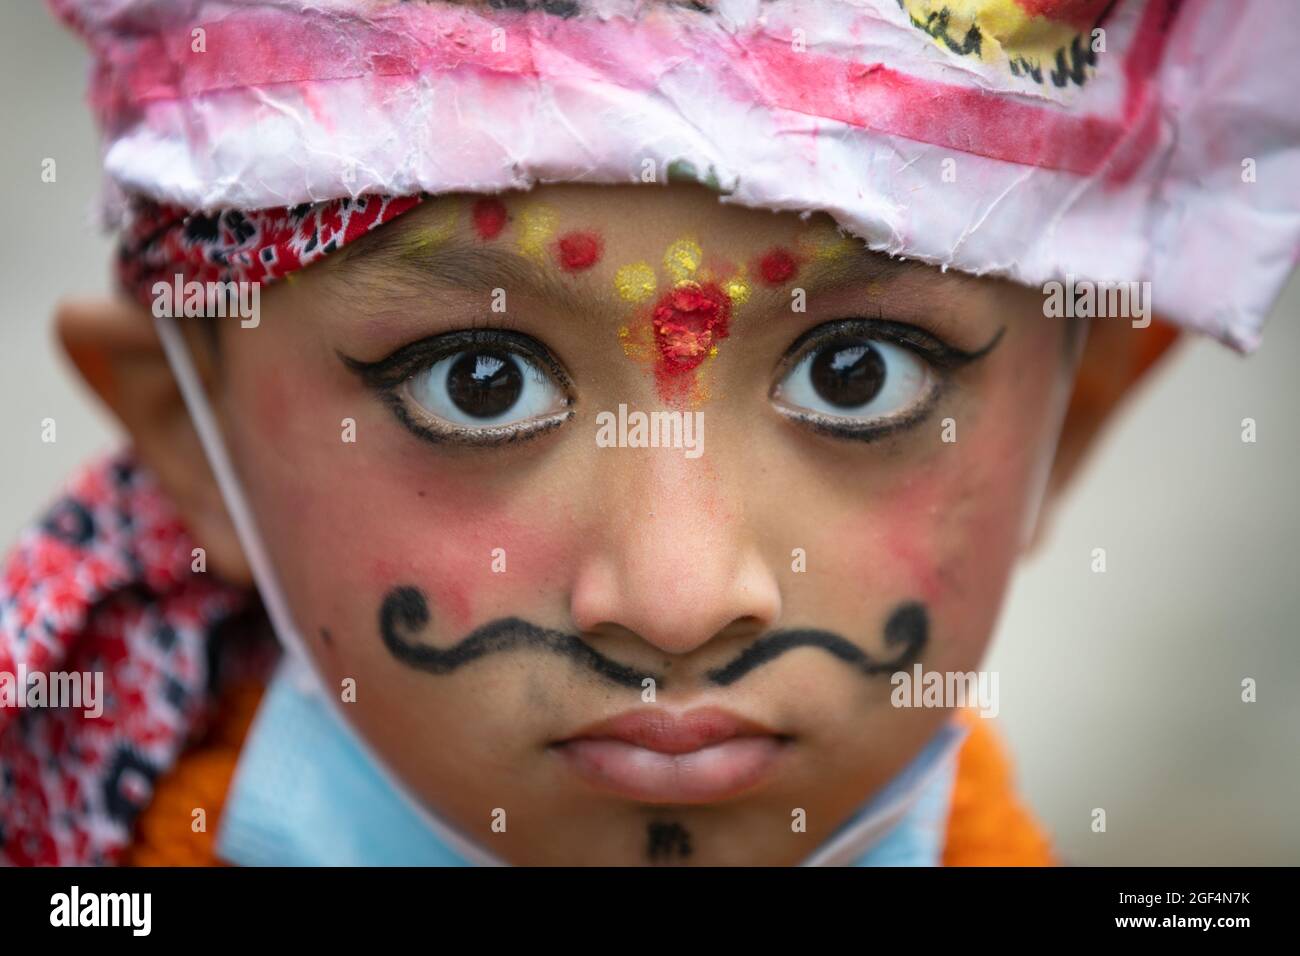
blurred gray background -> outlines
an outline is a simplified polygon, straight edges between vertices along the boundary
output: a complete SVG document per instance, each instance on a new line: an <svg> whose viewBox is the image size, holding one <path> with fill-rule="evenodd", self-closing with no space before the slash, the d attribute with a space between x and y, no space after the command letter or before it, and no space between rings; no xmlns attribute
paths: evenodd
<svg viewBox="0 0 1300 956"><path fill-rule="evenodd" d="M1261 352L1247 361L1206 340L1187 345L1135 398L1103 442L1061 508L1047 543L1022 569L1010 591L989 667L1000 671L1001 725L1016 759L1022 790L1068 861L1086 864L1300 864L1300 643L1297 639L1300 551L1300 281L1293 280L1274 311ZM40 2L0 4L1 168L8 228L0 231L0 409L0 544L5 550L76 465L117 441L109 422L57 353L51 337L51 309L59 296L107 291L110 242L97 231L94 202L99 185L98 148L83 95L87 60L78 42L57 27ZM1258 443L1242 444L1239 423L1247 416L1258 422ZM1090 571L1092 548L1107 548L1108 573ZM1241 703L1241 680L1257 679L1259 702ZM48 156L57 160L57 183L41 182L41 162ZM41 443L39 422L56 419L57 443ZM1091 812L1106 809L1107 833L1090 832Z"/></svg>

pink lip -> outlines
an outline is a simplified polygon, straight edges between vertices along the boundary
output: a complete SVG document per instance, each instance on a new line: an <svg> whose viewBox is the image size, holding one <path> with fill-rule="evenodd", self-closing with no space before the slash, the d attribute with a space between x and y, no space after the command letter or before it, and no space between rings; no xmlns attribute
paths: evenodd
<svg viewBox="0 0 1300 956"><path fill-rule="evenodd" d="M755 787L769 777L788 739L765 727L711 706L677 714L659 708L631 711L592 726L554 746L579 776L601 789L633 799L658 803L709 803L731 798Z"/></svg>

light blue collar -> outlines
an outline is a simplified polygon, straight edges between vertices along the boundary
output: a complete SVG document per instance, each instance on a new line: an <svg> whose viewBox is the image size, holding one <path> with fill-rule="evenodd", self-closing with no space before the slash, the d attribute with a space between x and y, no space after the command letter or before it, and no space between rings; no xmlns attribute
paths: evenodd
<svg viewBox="0 0 1300 956"><path fill-rule="evenodd" d="M223 860L240 865L293 866L461 866L499 863L408 797L314 688L314 678L300 665L282 664L268 688L243 747L218 834L217 853ZM965 729L952 722L944 727L918 757L807 859L808 865L937 865L941 858L955 767L955 751L965 736Z"/></svg>

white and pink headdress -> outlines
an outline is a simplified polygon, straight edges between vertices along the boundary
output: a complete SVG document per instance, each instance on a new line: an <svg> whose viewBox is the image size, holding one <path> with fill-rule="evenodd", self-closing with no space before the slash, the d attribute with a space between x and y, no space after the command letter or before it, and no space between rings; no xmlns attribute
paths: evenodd
<svg viewBox="0 0 1300 956"><path fill-rule="evenodd" d="M91 97L104 131L105 167L124 226L124 277L137 288L155 275L271 281L434 195L454 191L489 193L552 182L639 183L685 173L718 189L721 201L774 210L825 211L875 250L1034 285L1069 277L1108 282L1149 281L1156 312L1247 351L1258 345L1260 327L1300 249L1300 112L1295 103L1300 6L1285 0L719 0L710 3L633 0L494 0L488 3L344 0L49 0L86 37L95 58Z"/></svg>

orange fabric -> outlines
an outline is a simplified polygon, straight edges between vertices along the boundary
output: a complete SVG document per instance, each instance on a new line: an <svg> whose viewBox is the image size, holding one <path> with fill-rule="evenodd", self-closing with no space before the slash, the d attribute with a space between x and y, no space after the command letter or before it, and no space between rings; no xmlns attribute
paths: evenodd
<svg viewBox="0 0 1300 956"><path fill-rule="evenodd" d="M234 687L224 695L215 720L204 740L184 753L173 770L159 780L152 800L137 820L135 837L123 861L126 866L213 866L224 865L215 855L215 834L243 742L262 696L263 688L255 684L242 684ZM202 809L206 817L204 831L195 833L195 809Z"/></svg>
<svg viewBox="0 0 1300 956"><path fill-rule="evenodd" d="M214 725L205 740L182 756L174 770L159 781L153 800L138 820L136 838L123 861L128 866L223 866L214 853L214 841L219 819L244 739L261 698L262 688L245 684L226 694ZM1046 837L1015 793L1008 760L1000 740L989 721L965 712L962 716L972 724L970 733L959 754L943 862L947 866L1034 866L1055 865ZM194 810L201 808L206 812L206 831L193 832Z"/></svg>
<svg viewBox="0 0 1300 956"><path fill-rule="evenodd" d="M1057 866L1046 836L1016 793L1010 762L999 736L990 721L965 710L961 715L970 727L970 732L959 753L943 859L944 866Z"/></svg>

